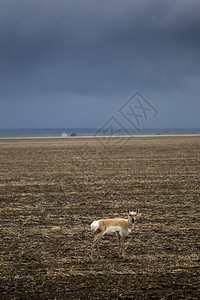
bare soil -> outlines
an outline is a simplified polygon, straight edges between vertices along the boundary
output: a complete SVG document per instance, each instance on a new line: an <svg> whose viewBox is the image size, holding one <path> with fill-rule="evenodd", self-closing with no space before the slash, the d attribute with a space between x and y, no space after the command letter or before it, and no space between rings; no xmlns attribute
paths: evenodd
<svg viewBox="0 0 200 300"><path fill-rule="evenodd" d="M1 299L200 299L200 283L199 279L200 251L200 136L181 137L159 137L95 139L80 138L44 139L0 139L0 204L1 208L0 229L1 248L0 257ZM105 236L100 245L102 260L91 261L89 257L91 245L93 238L89 228L92 221L99 218L126 217L126 210L140 208L141 217L135 224L131 234L126 240L125 259L119 259L117 255L117 236Z"/></svg>

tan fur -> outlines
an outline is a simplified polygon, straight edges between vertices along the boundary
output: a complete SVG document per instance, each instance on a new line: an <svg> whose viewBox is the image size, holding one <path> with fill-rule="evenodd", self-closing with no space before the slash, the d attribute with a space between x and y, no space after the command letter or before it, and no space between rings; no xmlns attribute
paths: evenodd
<svg viewBox="0 0 200 300"><path fill-rule="evenodd" d="M129 212L128 219L117 218L111 219L102 219L95 221L91 224L91 228L94 232L94 239L92 245L91 254L91 258L93 261L93 257L95 246L97 246L97 251L99 259L100 257L99 246L99 242L102 237L106 234L114 233L118 235L119 241L119 247L118 251L119 257L124 257L124 237L125 237L131 232L131 228L133 224L132 220L133 221L135 221L137 213L138 212ZM95 230L93 229L96 228Z"/></svg>

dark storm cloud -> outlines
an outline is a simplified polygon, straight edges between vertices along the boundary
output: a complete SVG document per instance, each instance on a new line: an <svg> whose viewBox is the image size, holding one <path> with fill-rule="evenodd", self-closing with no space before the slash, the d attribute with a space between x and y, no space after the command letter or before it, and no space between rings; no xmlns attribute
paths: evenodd
<svg viewBox="0 0 200 300"><path fill-rule="evenodd" d="M171 126L166 122L169 117L162 115L162 111L169 111L176 101L175 110L180 110L180 104L186 107L179 116L180 122L176 120L177 113L170 113L173 126L180 125L187 127L187 121L184 125L188 102L193 101L197 107L196 111L200 109L197 99L200 91L198 87L200 71L199 66L200 24L200 2L192 0L162 1L154 0L122 1L82 1L78 0L74 1L13 1L6 0L0 2L0 73L1 77L0 86L1 116L0 127L24 126L28 127L79 126L96 126L95 121L102 120L98 115L99 109L103 116L107 111L111 114L114 103L119 106L121 101L133 92L139 90L152 99L160 112L159 126ZM190 126L200 126L195 118L191 107L189 119L194 118L195 122L189 121ZM6 114L16 120L9 123ZM82 114L77 114L77 110L82 110ZM66 110L65 117L61 111ZM54 122L52 123L52 114L54 114ZM16 115L16 106L18 110Z"/></svg>

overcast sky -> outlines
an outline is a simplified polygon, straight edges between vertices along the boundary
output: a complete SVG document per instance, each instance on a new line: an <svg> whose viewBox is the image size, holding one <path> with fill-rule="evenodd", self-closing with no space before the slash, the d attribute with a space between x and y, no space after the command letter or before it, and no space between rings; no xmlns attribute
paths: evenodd
<svg viewBox="0 0 200 300"><path fill-rule="evenodd" d="M108 119L113 116L125 126L131 126L119 111L123 105L137 90L158 113L154 116L150 113L140 126L146 127L160 127L164 128L181 127L200 128L200 0L72 0L0 0L0 128L36 128L99 127Z"/></svg>

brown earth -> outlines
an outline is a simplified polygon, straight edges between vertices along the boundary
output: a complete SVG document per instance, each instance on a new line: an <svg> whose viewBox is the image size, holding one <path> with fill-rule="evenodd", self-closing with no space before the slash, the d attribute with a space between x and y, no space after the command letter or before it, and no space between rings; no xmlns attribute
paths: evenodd
<svg viewBox="0 0 200 300"><path fill-rule="evenodd" d="M199 278L200 256L200 137L196 136L187 137L181 136L169 137L160 136L156 137L108 138L89 139L85 138L39 139L0 139L0 194L1 216L0 223L1 237L1 276L1 299L200 299L200 285ZM93 237L90 231L90 223L97 218L126 217L126 210L139 208L142 216L135 224L132 232L126 240L126 259L118 259L117 254L117 236L106 236L101 243L100 250L103 258L92 262L89 258L90 248Z"/></svg>

